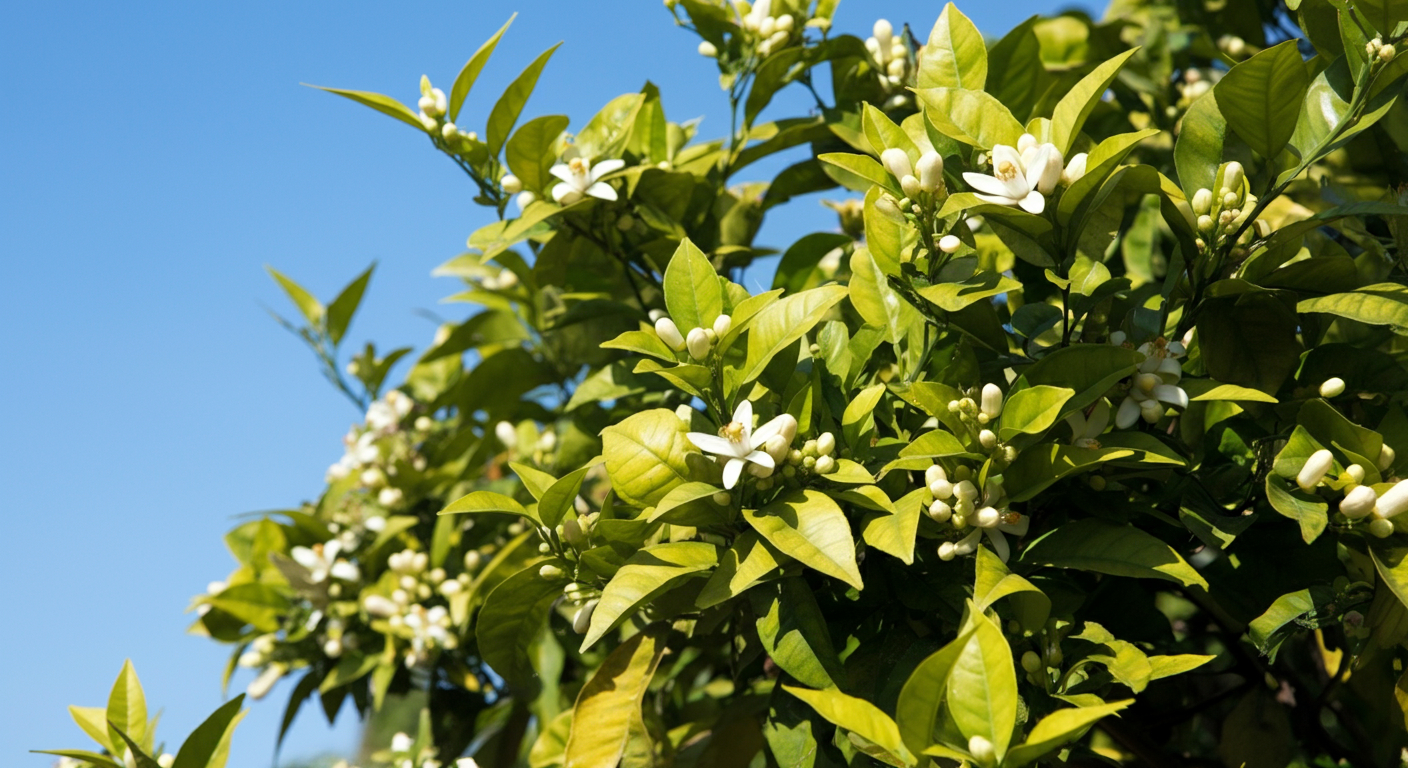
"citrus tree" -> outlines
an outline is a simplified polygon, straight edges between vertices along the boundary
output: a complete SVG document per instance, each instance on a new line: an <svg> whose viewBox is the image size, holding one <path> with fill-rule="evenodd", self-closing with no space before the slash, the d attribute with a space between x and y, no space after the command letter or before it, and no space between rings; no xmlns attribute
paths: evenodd
<svg viewBox="0 0 1408 768"><path fill-rule="evenodd" d="M382 94L325 88L403 122L459 166L492 217L437 274L458 278L465 319L442 326L397 387L388 378L410 350L343 352L341 343L371 277L370 269L327 304L275 271L300 315L284 322L312 348L330 381L365 410L318 500L244 522L226 537L238 567L198 597L195 630L233 647L228 669L255 668L251 699L289 677L285 730L310 698L331 718L346 705L380 728L360 759L374 764L552 768L1097 765L1396 765L1408 739L1406 486L1408 289L1404 77L1408 6L1397 0L1115 0L1100 21L1075 12L1032 20L988 39L952 3L919 27L876 21L869 39L831 33L835 0L668 0L666 9L716 65L731 108L729 134L708 140L665 114L655 85L617 97L588 119L523 113L555 47L537 56L483 114L465 104L508 24L479 48L445 91L423 78L413 107ZM99 766L164 764L129 694L73 713L101 750L63 754ZM770 291L747 291L740 275L777 251L755 241L771 209L825 191L840 221L782 247ZM773 118L768 105L786 87L815 97L806 115ZM223 766L223 747L176 754L176 766ZM773 155L792 163L768 181L750 173ZM210 726L226 737L238 703Z"/></svg>

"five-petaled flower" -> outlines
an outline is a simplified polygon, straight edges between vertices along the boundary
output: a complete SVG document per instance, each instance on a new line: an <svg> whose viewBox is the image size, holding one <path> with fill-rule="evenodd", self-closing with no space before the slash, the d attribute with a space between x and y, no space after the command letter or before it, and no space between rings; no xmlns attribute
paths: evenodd
<svg viewBox="0 0 1408 768"><path fill-rule="evenodd" d="M1024 134L1017 148L999 144L992 149L992 175L970 172L964 173L963 178L976 192L978 197L987 202L1010 206L1018 206L1031 213L1040 214L1045 208L1045 196L1055 190L1062 174L1064 158L1052 143L1037 144L1034 137Z"/></svg>
<svg viewBox="0 0 1408 768"><path fill-rule="evenodd" d="M789 421L785 415L774 418L756 430L752 429L753 411L751 403L745 399L736 408L731 421L716 435L690 432L686 437L699 449L726 458L723 474L724 485L727 490L735 487L746 464L752 462L768 470L774 469L777 463L764 449L769 439L783 433Z"/></svg>
<svg viewBox="0 0 1408 768"><path fill-rule="evenodd" d="M553 175L562 181L552 189L553 199L561 205L571 205L586 196L596 197L603 200L614 201L618 199L615 188L599 179L625 166L625 162L619 159L605 160L593 165L587 158L573 157L567 162L554 165L550 170Z"/></svg>

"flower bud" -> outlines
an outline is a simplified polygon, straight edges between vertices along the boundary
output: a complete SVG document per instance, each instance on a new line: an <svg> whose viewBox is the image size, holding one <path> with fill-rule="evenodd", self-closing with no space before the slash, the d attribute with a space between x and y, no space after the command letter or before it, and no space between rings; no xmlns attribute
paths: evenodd
<svg viewBox="0 0 1408 768"><path fill-rule="evenodd" d="M1323 382L1319 389L1320 396L1324 398L1334 398L1344 393L1346 386L1344 380L1337 377L1333 377Z"/></svg>
<svg viewBox="0 0 1408 768"><path fill-rule="evenodd" d="M981 446L986 450L992 451L998 444L998 438L996 434L989 429L984 429L979 432L978 439Z"/></svg>
<svg viewBox="0 0 1408 768"><path fill-rule="evenodd" d="M571 546L575 549L580 551L589 547L589 541L587 536L578 520L574 519L569 519L562 524L562 538Z"/></svg>
<svg viewBox="0 0 1408 768"><path fill-rule="evenodd" d="M512 424L506 421L499 421L495 427L495 436L504 447L510 450L517 446L517 432Z"/></svg>
<svg viewBox="0 0 1408 768"><path fill-rule="evenodd" d="M513 174L507 174L499 181L504 192L511 195L515 195L522 191L523 188L521 180Z"/></svg>
<svg viewBox="0 0 1408 768"><path fill-rule="evenodd" d="M977 510L973 521L976 526L981 528L988 529L996 527L1001 521L1001 513L993 507L986 506Z"/></svg>
<svg viewBox="0 0 1408 768"><path fill-rule="evenodd" d="M962 480L955 485L953 489L954 495L961 500L970 502L978 496L978 490L974 484L969 480Z"/></svg>
<svg viewBox="0 0 1408 768"><path fill-rule="evenodd" d="M838 467L836 460L828 455L823 455L816 459L815 470L818 474L826 475L835 472Z"/></svg>
<svg viewBox="0 0 1408 768"><path fill-rule="evenodd" d="M952 515L952 508L944 501L940 500L936 500L928 506L928 514L935 522L940 523L948 522Z"/></svg>
<svg viewBox="0 0 1408 768"><path fill-rule="evenodd" d="M1016 147L1019 154L1026 155L1029 151L1037 148L1039 143L1035 136L1029 133L1023 133L1019 138Z"/></svg>
<svg viewBox="0 0 1408 768"><path fill-rule="evenodd" d="M655 322L655 331L662 341L673 350L677 352L683 350L686 346L686 342L674 322L669 317L662 317Z"/></svg>
<svg viewBox="0 0 1408 768"><path fill-rule="evenodd" d="M274 664L265 669L248 687L246 692L249 698L257 700L267 695L272 688L284 674L284 667L279 664Z"/></svg>
<svg viewBox="0 0 1408 768"><path fill-rule="evenodd" d="M1072 185L1081 179L1087 173L1088 154L1082 152L1071 157L1061 175L1061 182L1067 186Z"/></svg>
<svg viewBox="0 0 1408 768"><path fill-rule="evenodd" d="M1045 666L1039 654L1033 651L1026 651L1021 658L1021 665L1024 670L1030 674L1037 674L1043 670Z"/></svg>
<svg viewBox="0 0 1408 768"><path fill-rule="evenodd" d="M1205 234L1210 234L1214 229L1217 223L1208 215L1204 214L1199 216L1197 220L1197 227L1199 231Z"/></svg>
<svg viewBox="0 0 1408 768"><path fill-rule="evenodd" d="M1384 44L1378 49L1377 56L1381 61L1386 63L1391 61L1395 57L1396 51L1394 44Z"/></svg>
<svg viewBox="0 0 1408 768"><path fill-rule="evenodd" d="M1371 521L1368 527L1370 534L1381 539L1386 538L1392 535L1394 531L1394 525L1390 520L1381 518Z"/></svg>
<svg viewBox="0 0 1408 768"><path fill-rule="evenodd" d="M936 499L946 500L953 497L954 493L954 485L946 479L939 478L927 484L927 486L932 496Z"/></svg>
<svg viewBox="0 0 1408 768"><path fill-rule="evenodd" d="M1152 424L1157 423L1163 415L1165 410L1162 404L1158 401L1154 399L1150 399L1139 404L1140 417L1147 423Z"/></svg>
<svg viewBox="0 0 1408 768"><path fill-rule="evenodd" d="M175 761L175 756L169 753L163 753L158 757L156 761L159 768L173 768Z"/></svg>
<svg viewBox="0 0 1408 768"><path fill-rule="evenodd" d="M712 330L717 337L722 337L728 334L732 327L732 320L730 316L726 314L721 314L715 320L712 325Z"/></svg>
<svg viewBox="0 0 1408 768"><path fill-rule="evenodd" d="M952 254L959 250L963 244L961 239L954 235L945 235L938 241L938 248L943 252L947 254Z"/></svg>
<svg viewBox="0 0 1408 768"><path fill-rule="evenodd" d="M1192 203L1192 207L1195 213L1199 215L1206 215L1211 211L1212 203L1212 192L1210 189L1202 188L1195 193Z"/></svg>
<svg viewBox="0 0 1408 768"><path fill-rule="evenodd" d="M1240 196L1244 179L1244 170L1242 165L1236 161L1231 161L1225 166L1222 185L1224 189L1230 190Z"/></svg>
<svg viewBox="0 0 1408 768"><path fill-rule="evenodd" d="M1394 465L1396 458L1396 452L1386 443L1382 446L1380 454L1377 460L1377 466L1380 471L1387 471Z"/></svg>
<svg viewBox="0 0 1408 768"><path fill-rule="evenodd" d="M786 438L783 435L779 434L771 437L767 440L764 447L764 451L770 455L776 462L780 463L788 453L790 446Z"/></svg>
<svg viewBox="0 0 1408 768"><path fill-rule="evenodd" d="M934 193L944 185L943 174L944 165L942 156L933 151L926 151L921 155L916 164L916 171L918 175L921 189L926 192Z"/></svg>
<svg viewBox="0 0 1408 768"><path fill-rule="evenodd" d="M1235 208L1241 201L1240 195L1232 191L1230 191L1222 196L1222 205L1226 208Z"/></svg>
<svg viewBox="0 0 1408 768"><path fill-rule="evenodd" d="M731 494L725 491L721 491L713 494L711 498L716 505L723 506L730 506L732 499Z"/></svg>
<svg viewBox="0 0 1408 768"><path fill-rule="evenodd" d="M716 58L718 55L717 47L710 41L704 40L699 43L698 48L698 53L702 56L709 58Z"/></svg>
<svg viewBox="0 0 1408 768"><path fill-rule="evenodd" d="M551 564L544 564L538 571L540 577L546 580L556 580L562 578L565 573L558 566Z"/></svg>
<svg viewBox="0 0 1408 768"><path fill-rule="evenodd" d="M592 599L582 606L575 614L573 620L573 629L578 634L585 634L588 630L590 626L592 616L599 601L598 599Z"/></svg>
<svg viewBox="0 0 1408 768"><path fill-rule="evenodd" d="M1303 491L1312 492L1319 484L1333 465L1333 456L1329 450L1321 449L1314 452L1307 460L1296 477L1297 484ZM1405 489L1405 502L1408 502L1408 489Z"/></svg>
<svg viewBox="0 0 1408 768"><path fill-rule="evenodd" d="M926 485L932 485L935 481L942 480L947 480L947 475L943 467L938 464L934 464L925 469L925 481Z"/></svg>
<svg viewBox="0 0 1408 768"><path fill-rule="evenodd" d="M795 26L795 18L790 14L784 14L776 18L775 28L779 31L790 32Z"/></svg>
<svg viewBox="0 0 1408 768"><path fill-rule="evenodd" d="M1370 514L1373 510L1378 499L1376 494L1370 486L1360 485L1349 492L1340 503L1339 508L1340 512L1350 519L1360 519Z"/></svg>
<svg viewBox="0 0 1408 768"><path fill-rule="evenodd" d="M687 337L686 343L690 355L696 360L704 360L709 354L711 345L707 334L703 328L693 328L689 333Z"/></svg>
<svg viewBox="0 0 1408 768"><path fill-rule="evenodd" d="M946 562L954 559L956 555L953 542L944 541L938 548L937 553L940 559Z"/></svg>
<svg viewBox="0 0 1408 768"><path fill-rule="evenodd" d="M876 21L873 26L873 35L877 43L880 50L885 51L889 50L892 44L893 26L887 19L881 18Z"/></svg>
<svg viewBox="0 0 1408 768"><path fill-rule="evenodd" d="M885 149L881 154L881 161L885 168L897 179L901 179L912 174L912 167L908 156L905 150L897 148Z"/></svg>
<svg viewBox="0 0 1408 768"><path fill-rule="evenodd" d="M420 111L426 113L427 115L434 111L435 107L435 101L433 97L428 95L424 95L419 98L417 103Z"/></svg>
<svg viewBox="0 0 1408 768"><path fill-rule="evenodd" d="M875 207L883 214L892 217L892 218L902 216L898 201L895 200L893 196L888 193L884 193L875 201Z"/></svg>
<svg viewBox="0 0 1408 768"><path fill-rule="evenodd" d="M1354 483L1362 483L1366 475L1364 467L1358 464L1353 464L1346 468L1344 475Z"/></svg>
<svg viewBox="0 0 1408 768"><path fill-rule="evenodd" d="M1379 497L1373 510L1374 516L1385 519L1394 517L1408 509L1408 481L1400 481Z"/></svg>
<svg viewBox="0 0 1408 768"><path fill-rule="evenodd" d="M916 199L922 190L919 180L914 175L906 175L900 178L901 187L907 197Z"/></svg>
<svg viewBox="0 0 1408 768"><path fill-rule="evenodd" d="M981 395L981 412L992 418L1000 417L1003 407L1003 393L1000 387L992 383L984 384Z"/></svg>
<svg viewBox="0 0 1408 768"><path fill-rule="evenodd" d="M515 202L521 211L526 208L538 199L534 192L525 190L515 197Z"/></svg>
<svg viewBox="0 0 1408 768"><path fill-rule="evenodd" d="M833 455L836 447L836 439L833 433L829 432L825 432L817 438L817 450L819 455L824 456L829 456Z"/></svg>
<svg viewBox="0 0 1408 768"><path fill-rule="evenodd" d="M995 760L995 751L992 742L986 738L980 735L975 735L969 738L968 748L969 754L973 757L975 762L982 766L988 766L993 764Z"/></svg>

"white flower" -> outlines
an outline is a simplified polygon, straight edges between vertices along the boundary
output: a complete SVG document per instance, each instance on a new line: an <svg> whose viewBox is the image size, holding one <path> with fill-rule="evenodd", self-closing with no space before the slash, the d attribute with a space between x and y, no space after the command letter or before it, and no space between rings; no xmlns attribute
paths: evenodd
<svg viewBox="0 0 1408 768"><path fill-rule="evenodd" d="M375 617L386 618L399 613L399 606L393 601L388 598L381 595L372 594L367 596L363 602L365 608L368 614Z"/></svg>
<svg viewBox="0 0 1408 768"><path fill-rule="evenodd" d="M612 201L617 200L617 192L600 178L625 166L625 162L619 159L605 160L593 166L587 158L575 157L566 163L560 163L552 167L550 172L562 182L553 187L552 194L555 201L562 205L571 205L586 196Z"/></svg>
<svg viewBox="0 0 1408 768"><path fill-rule="evenodd" d="M1088 415L1083 411L1078 411L1068 416L1067 421L1073 432L1072 446L1083 448L1098 449L1101 445L1098 439L1108 425L1110 416L1110 406L1102 397Z"/></svg>
<svg viewBox="0 0 1408 768"><path fill-rule="evenodd" d="M499 421L495 427L495 436L504 447L510 450L517 446L517 433L514 425L506 421Z"/></svg>
<svg viewBox="0 0 1408 768"><path fill-rule="evenodd" d="M1378 500L1377 495L1370 486L1360 485L1352 489L1342 500L1339 506L1340 512L1351 519L1358 519L1366 516L1372 512Z"/></svg>
<svg viewBox="0 0 1408 768"><path fill-rule="evenodd" d="M315 584L325 581L329 576L346 581L357 581L360 577L360 573L356 566L345 560L336 558L343 546L339 540L335 539L322 544L315 544L312 548L301 546L295 546L290 551L291 558L309 571L309 580Z"/></svg>
<svg viewBox="0 0 1408 768"><path fill-rule="evenodd" d="M249 698L257 700L265 696L283 675L285 671L282 665L274 664L267 668L253 681L249 685L246 692Z"/></svg>
<svg viewBox="0 0 1408 768"><path fill-rule="evenodd" d="M726 458L723 476L725 489L731 489L736 485L746 464L751 462L767 470L775 469L776 462L764 449L769 439L784 432L790 417L780 416L759 427L755 432L752 428L753 413L751 402L745 399L737 406L731 422L723 428L721 436L690 432L686 437L701 450Z"/></svg>
<svg viewBox="0 0 1408 768"><path fill-rule="evenodd" d="M1031 148L1023 155L1017 149L1007 145L996 145L992 151L993 176L968 171L962 175L964 179L976 192L979 198L987 202L1010 206L1017 206L1031 213L1038 214L1044 210L1045 200L1041 189L1053 190L1060 177L1062 159L1054 144L1041 144Z"/></svg>
<svg viewBox="0 0 1408 768"><path fill-rule="evenodd" d="M1068 161L1065 169L1061 174L1061 182L1068 186L1072 185L1081 179L1087 172L1088 157L1087 153L1078 153Z"/></svg>
<svg viewBox="0 0 1408 768"><path fill-rule="evenodd" d="M1164 404L1186 409L1190 402L1185 391L1177 385L1182 375L1181 365L1177 358L1186 352L1182 343L1168 342L1161 337L1140 346L1137 351L1147 356L1132 378L1129 394L1121 404L1115 416L1116 428L1123 429L1130 427L1141 417L1148 423L1157 422L1164 412Z"/></svg>
<svg viewBox="0 0 1408 768"><path fill-rule="evenodd" d="M398 505L402 502L404 495L401 489L393 487L387 487L380 490L378 494L378 502L385 507L393 507Z"/></svg>
<svg viewBox="0 0 1408 768"><path fill-rule="evenodd" d="M391 752L402 753L409 752L412 748L413 742L410 736L403 732L398 732L392 738L390 748Z"/></svg>

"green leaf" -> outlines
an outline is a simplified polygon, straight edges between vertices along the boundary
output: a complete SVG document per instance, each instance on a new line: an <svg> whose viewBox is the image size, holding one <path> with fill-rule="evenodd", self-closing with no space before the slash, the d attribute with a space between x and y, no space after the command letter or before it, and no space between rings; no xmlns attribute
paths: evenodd
<svg viewBox="0 0 1408 768"><path fill-rule="evenodd" d="M106 709L99 707L89 707L69 706L69 711L76 724L96 742L110 753L116 754L117 751L110 741L110 735L107 728L107 720Z"/></svg>
<svg viewBox="0 0 1408 768"><path fill-rule="evenodd" d="M950 2L946 4L933 29L919 59L917 82L919 88L945 87L983 91L986 81L988 66L986 45L982 35L973 23Z"/></svg>
<svg viewBox="0 0 1408 768"><path fill-rule="evenodd" d="M560 42L543 52L513 81L493 107L486 126L486 140L491 158L497 155L503 146L534 88L542 70L551 56L561 44Z"/></svg>
<svg viewBox="0 0 1408 768"><path fill-rule="evenodd" d="M654 357L670 363L676 363L676 356L653 331L636 330L624 332L612 340L601 343L601 347L607 349L620 349Z"/></svg>
<svg viewBox="0 0 1408 768"><path fill-rule="evenodd" d="M456 121L464 101L502 36L513 22L518 13L513 13L505 24L470 57L455 79L449 96L448 113L450 121Z"/></svg>
<svg viewBox="0 0 1408 768"><path fill-rule="evenodd" d="M1270 657L1273 663L1280 646L1298 627L1289 626L1308 613L1316 613L1333 604L1337 596L1334 589L1324 586L1314 586L1309 588L1282 595L1275 600L1269 608L1248 625L1248 637L1261 653Z"/></svg>
<svg viewBox="0 0 1408 768"><path fill-rule="evenodd" d="M1255 388L1274 396L1297 365L1302 349L1297 333L1299 323L1295 314L1275 294L1268 292L1249 292L1234 296L1210 298L1201 305L1196 324L1199 344L1208 374L1219 381Z"/></svg>
<svg viewBox="0 0 1408 768"><path fill-rule="evenodd" d="M696 451L686 438L687 427L672 410L655 409L632 415L621 422L602 431L603 453L614 492L626 503L642 508L657 505L673 488L691 479L686 456Z"/></svg>
<svg viewBox="0 0 1408 768"><path fill-rule="evenodd" d="M1128 525L1119 525L1096 519L1083 519L1065 523L1029 545L1020 559L1025 562L1062 568L1073 568L1126 577L1163 579L1188 586L1197 585L1207 589L1207 581L1175 551L1161 540L1143 531Z"/></svg>
<svg viewBox="0 0 1408 768"><path fill-rule="evenodd" d="M505 159L510 171L520 179L526 189L533 191L544 197L548 197L555 178L551 176L550 170L556 160L555 144L569 124L569 119L562 115L546 115L531 119L515 131L505 145Z"/></svg>
<svg viewBox="0 0 1408 768"><path fill-rule="evenodd" d="M325 694L361 679L372 672L377 666L379 659L376 655L365 655L355 652L349 652L341 656L333 670L318 684L319 692Z"/></svg>
<svg viewBox="0 0 1408 768"><path fill-rule="evenodd" d="M862 390L847 405L842 417L842 425L846 443L850 445L859 445L862 435L873 430L874 422L873 413L886 390L885 384L876 384Z"/></svg>
<svg viewBox="0 0 1408 768"><path fill-rule="evenodd" d="M638 609L682 581L696 576L718 565L718 551L713 545L700 542L677 542L653 545L642 549L631 556L612 578L603 591L600 601L592 615L590 626L581 645L583 651L595 644L600 638L617 627Z"/></svg>
<svg viewBox="0 0 1408 768"><path fill-rule="evenodd" d="M947 312L957 312L978 301L1021 288L1021 283L1000 273L989 271L982 271L960 282L939 283L919 289L918 294Z"/></svg>
<svg viewBox="0 0 1408 768"><path fill-rule="evenodd" d="M1398 24L1408 19L1408 3L1403 0L1357 0L1353 6L1371 25L1385 37L1392 35L1395 31Z"/></svg>
<svg viewBox="0 0 1408 768"><path fill-rule="evenodd" d="M572 508L587 473L601 462L597 461L590 462L553 483L550 487L545 490L539 501L537 512L544 525L550 528L555 528Z"/></svg>
<svg viewBox="0 0 1408 768"><path fill-rule="evenodd" d="M978 611L985 611L1001 599L1010 597L1014 612L1021 624L1030 631L1036 632L1045 626L1051 611L1051 599L1028 580L1011 572L998 556L985 547L979 547L977 551L973 598Z"/></svg>
<svg viewBox="0 0 1408 768"><path fill-rule="evenodd" d="M1009 747L1017 715L1018 700L1015 670L1012 651L1000 629L982 613L974 613L972 617L974 629L954 662L945 687L945 698L948 711L964 737L982 736L992 743L1000 764Z"/></svg>
<svg viewBox="0 0 1408 768"><path fill-rule="evenodd" d="M375 266L374 264L345 287L327 308L327 332L335 346L340 343L360 303Z"/></svg>
<svg viewBox="0 0 1408 768"><path fill-rule="evenodd" d="M828 285L789 296L767 306L755 315L750 326L745 367L739 379L740 384L755 380L776 356L810 331L834 306L848 295L848 288L840 285Z"/></svg>
<svg viewBox="0 0 1408 768"><path fill-rule="evenodd" d="M231 734L242 716L241 709L245 696L242 693L221 706L205 720L186 738L176 755L172 768L207 768L213 764L220 750L222 743L228 745Z"/></svg>
<svg viewBox="0 0 1408 768"><path fill-rule="evenodd" d="M723 313L724 306L722 288L716 271L708 258L687 238L681 241L669 262L664 275L664 289L666 306L672 320L684 336L693 328L711 328L716 318Z"/></svg>
<svg viewBox="0 0 1408 768"><path fill-rule="evenodd" d="M609 102L575 135L574 142L583 156L591 158L606 158L619 156L624 150L645 100L645 95L638 92L620 95Z"/></svg>
<svg viewBox="0 0 1408 768"><path fill-rule="evenodd" d="M721 492L721 488L702 482L689 482L676 487L651 511L647 519L651 522L662 521L674 524L689 525L700 525L723 522L723 509L710 499L715 494Z"/></svg>
<svg viewBox="0 0 1408 768"><path fill-rule="evenodd" d="M1051 121L1052 129L1051 141L1064 155L1069 156L1076 139L1090 114L1113 82L1125 62L1140 49L1133 48L1115 56L1099 65L1066 93L1056 105Z"/></svg>
<svg viewBox="0 0 1408 768"><path fill-rule="evenodd" d="M925 116L943 134L958 141L983 149L990 149L997 144L1015 146L1024 131L1023 127L1005 106L994 97L984 91L941 87L937 88L922 88L915 91L925 106Z"/></svg>
<svg viewBox="0 0 1408 768"><path fill-rule="evenodd" d="M94 752L82 750L32 750L33 753L53 755L70 758L104 768L126 768L124 764L116 762L109 757Z"/></svg>
<svg viewBox="0 0 1408 768"><path fill-rule="evenodd" d="M907 765L916 765L917 761L906 747L894 721L880 709L866 700L850 696L835 689L811 690L793 686L783 685L784 690L808 704L819 714L831 723L854 733L879 747Z"/></svg>
<svg viewBox="0 0 1408 768"><path fill-rule="evenodd" d="M879 488L872 486L864 486L837 495L856 504L873 494L878 494L878 498L862 506L882 506L879 511L866 515L862 523L862 538L868 545L895 557L908 565L913 563L915 543L921 515L923 511L925 489L916 489L891 505L892 509L886 510L879 502L888 503L888 499Z"/></svg>
<svg viewBox="0 0 1408 768"><path fill-rule="evenodd" d="M1279 403L1276 398L1259 390L1239 386L1231 384L1221 384L1212 380L1201 380L1185 379L1180 382L1180 386L1190 395L1190 401L1229 401Z"/></svg>
<svg viewBox="0 0 1408 768"><path fill-rule="evenodd" d="M897 186L894 180L879 162L869 156L849 153L822 153L816 158L825 164L824 169L844 186L855 191L866 192L871 185L877 185L900 197L903 193ZM836 177L830 168L838 169L842 176Z"/></svg>
<svg viewBox="0 0 1408 768"><path fill-rule="evenodd" d="M764 651L782 670L805 685L817 688L835 688L845 681L844 669L831 641L827 624L816 599L806 581L798 576L770 582L749 591L756 618L756 628Z"/></svg>
<svg viewBox="0 0 1408 768"><path fill-rule="evenodd" d="M1150 678L1151 681L1182 674L1202 666L1217 658L1215 655L1181 654L1173 655L1152 656L1148 658L1152 671Z"/></svg>
<svg viewBox="0 0 1408 768"><path fill-rule="evenodd" d="M869 250L864 247L857 247L850 259L851 277L849 281L849 294L851 302L866 323L886 329L886 341L894 344L903 340L911 328L920 322L921 318L912 305L900 298L890 285L887 277L877 264Z"/></svg>
<svg viewBox="0 0 1408 768"><path fill-rule="evenodd" d="M306 290L290 279L271 267L266 265L266 269L279 284L288 296L298 308L310 326L317 327L324 317L324 309L321 303Z"/></svg>
<svg viewBox="0 0 1408 768"><path fill-rule="evenodd" d="M331 88L319 86L312 87L350 99L382 113L393 117L423 132L426 130L417 112L413 111L393 98L378 93Z"/></svg>
<svg viewBox="0 0 1408 768"><path fill-rule="evenodd" d="M1212 190L1216 183L1216 174L1221 163L1226 139L1227 122L1220 110L1215 91L1210 91L1193 103L1183 118L1182 126L1175 145L1174 157L1179 183L1190 200L1200 188Z"/></svg>
<svg viewBox="0 0 1408 768"><path fill-rule="evenodd" d="M1076 392L1062 407L1062 415L1088 407L1120 381L1134 372L1146 357L1135 350L1104 344L1082 344L1059 349L1047 355L1022 373L1009 394L1009 399L1028 386L1044 386L1070 388Z"/></svg>
<svg viewBox="0 0 1408 768"><path fill-rule="evenodd" d="M1326 313L1373 325L1387 325L1394 332L1400 335L1408 335L1408 287L1394 283L1377 283L1346 293L1340 293L1302 300L1297 305L1297 311L1303 313Z"/></svg>
<svg viewBox="0 0 1408 768"><path fill-rule="evenodd" d="M1055 424L1060 417L1066 413L1064 406L1075 393L1074 389L1044 385L1035 385L1018 391L1011 396L1003 408L1000 421L999 438L1005 442L1019 434L1041 434Z"/></svg>
<svg viewBox="0 0 1408 768"><path fill-rule="evenodd" d="M1016 767L1034 762L1057 748L1082 736L1096 722L1127 707L1134 702L1130 699L1097 706L1061 709L1041 719L1032 730L1023 744L1013 749L1004 765Z"/></svg>
<svg viewBox="0 0 1408 768"><path fill-rule="evenodd" d="M743 514L748 523L781 552L816 570L841 580L858 589L864 588L857 566L854 542L847 517L831 498L820 492L812 490L799 490L788 493L759 510L744 510Z"/></svg>
<svg viewBox="0 0 1408 768"><path fill-rule="evenodd" d="M736 537L732 545L720 558L719 565L704 586L696 600L696 605L701 608L710 608L742 593L757 583L764 577L777 570L781 563L790 562L789 558L777 551L754 531L748 530Z"/></svg>
<svg viewBox="0 0 1408 768"><path fill-rule="evenodd" d="M912 752L921 753L932 744L935 726L946 695L949 678L955 664L974 636L977 627L970 625L961 632L958 637L922 661L911 673L901 690L896 707L896 721L904 742Z"/></svg>
<svg viewBox="0 0 1408 768"><path fill-rule="evenodd" d="M139 743L145 740L147 723L147 709L144 695L139 679L129 658L125 662L111 690L106 710L106 716L109 745L118 746L124 743L120 732L126 732Z"/></svg>
<svg viewBox="0 0 1408 768"><path fill-rule="evenodd" d="M126 743L132 754L136 768L160 768L159 764L144 750L138 742L121 729L115 728L110 721L108 726L114 729L120 742Z"/></svg>
<svg viewBox="0 0 1408 768"><path fill-rule="evenodd" d="M1302 101L1310 82L1306 67L1298 48L1298 41L1289 40L1258 53L1233 67L1216 85L1217 101L1223 115L1233 131L1263 158L1274 161L1290 139L1295 129Z"/></svg>
<svg viewBox="0 0 1408 768"><path fill-rule="evenodd" d="M554 603L562 594L563 581L548 580L539 575L539 566L534 564L515 573L500 583L488 594L476 620L475 633L480 653L487 664L513 687L520 690L536 691L537 675L532 665L529 650L538 634L542 632Z"/></svg>
<svg viewBox="0 0 1408 768"><path fill-rule="evenodd" d="M610 654L582 689L576 700L564 757L564 768L617 768L634 734L644 732L642 702L665 650L663 630L652 628L638 633L623 643Z"/></svg>

